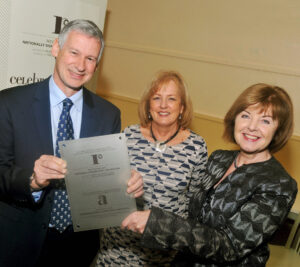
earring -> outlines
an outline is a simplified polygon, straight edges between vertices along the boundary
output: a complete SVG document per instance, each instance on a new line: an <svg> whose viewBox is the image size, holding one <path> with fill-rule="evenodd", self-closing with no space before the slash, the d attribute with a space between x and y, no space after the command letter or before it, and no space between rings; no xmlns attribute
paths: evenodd
<svg viewBox="0 0 300 267"><path fill-rule="evenodd" d="M148 119L151 120L152 118L150 113L148 113Z"/></svg>
<svg viewBox="0 0 300 267"><path fill-rule="evenodd" d="M181 120L182 118L182 114L180 112L179 117L178 119Z"/></svg>

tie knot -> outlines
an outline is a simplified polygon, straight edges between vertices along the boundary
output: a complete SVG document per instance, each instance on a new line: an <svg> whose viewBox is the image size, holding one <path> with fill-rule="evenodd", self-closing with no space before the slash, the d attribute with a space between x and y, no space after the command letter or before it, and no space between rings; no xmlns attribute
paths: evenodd
<svg viewBox="0 0 300 267"><path fill-rule="evenodd" d="M63 101L63 107L65 110L66 108L68 112L69 111L73 104L73 103L69 98L65 98Z"/></svg>

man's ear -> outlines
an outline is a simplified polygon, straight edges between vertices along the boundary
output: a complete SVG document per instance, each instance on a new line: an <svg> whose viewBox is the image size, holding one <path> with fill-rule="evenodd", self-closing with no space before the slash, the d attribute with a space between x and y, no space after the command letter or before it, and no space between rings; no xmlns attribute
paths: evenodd
<svg viewBox="0 0 300 267"><path fill-rule="evenodd" d="M58 38L56 38L53 43L51 53L55 58L57 57L60 50L59 44L58 42Z"/></svg>

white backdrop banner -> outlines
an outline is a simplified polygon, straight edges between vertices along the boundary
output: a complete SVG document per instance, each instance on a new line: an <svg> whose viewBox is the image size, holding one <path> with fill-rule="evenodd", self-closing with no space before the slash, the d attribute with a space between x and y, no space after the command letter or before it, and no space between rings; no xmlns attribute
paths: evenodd
<svg viewBox="0 0 300 267"><path fill-rule="evenodd" d="M51 54L51 49L53 41L58 35L63 26L73 19L89 19L96 23L103 32L107 4L107 0L53 0L49 1L45 0L0 0L0 56L1 60L0 73L0 90L6 88L19 85L23 85L43 80L53 73L54 63L54 59Z"/></svg>

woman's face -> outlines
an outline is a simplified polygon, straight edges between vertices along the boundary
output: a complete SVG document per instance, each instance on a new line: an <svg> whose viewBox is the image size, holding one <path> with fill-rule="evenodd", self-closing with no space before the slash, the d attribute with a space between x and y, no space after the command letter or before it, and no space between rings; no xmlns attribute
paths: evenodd
<svg viewBox="0 0 300 267"><path fill-rule="evenodd" d="M259 104L255 104L248 107L248 108L237 115L235 121L234 135L236 143L240 146L241 150L246 153L253 154L261 152L265 150L269 145L272 140L278 126L278 121L273 119L272 115L272 111L270 107L264 111Z"/></svg>
<svg viewBox="0 0 300 267"><path fill-rule="evenodd" d="M159 126L171 126L178 123L178 119L179 115L183 112L183 105L181 104L181 100L178 87L175 82L171 80L165 84L162 85L157 91L150 99L150 113L153 120L153 124L157 124Z"/></svg>

